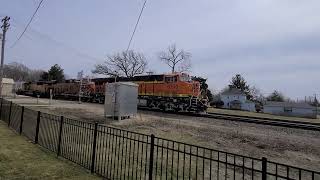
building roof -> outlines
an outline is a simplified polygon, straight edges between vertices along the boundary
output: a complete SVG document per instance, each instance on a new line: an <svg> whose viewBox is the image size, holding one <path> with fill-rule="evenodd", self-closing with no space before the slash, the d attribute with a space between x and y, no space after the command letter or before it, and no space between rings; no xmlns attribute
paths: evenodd
<svg viewBox="0 0 320 180"><path fill-rule="evenodd" d="M221 93L221 95L245 95L245 93L239 89L235 88L231 88L226 91Z"/></svg>
<svg viewBox="0 0 320 180"><path fill-rule="evenodd" d="M2 78L2 83L7 84L14 84L14 80L10 78Z"/></svg>
<svg viewBox="0 0 320 180"><path fill-rule="evenodd" d="M302 108L314 108L314 107L307 103L303 103L302 101L302 103L288 102L280 102L272 101L268 101L263 105L266 106L282 107L287 107Z"/></svg>

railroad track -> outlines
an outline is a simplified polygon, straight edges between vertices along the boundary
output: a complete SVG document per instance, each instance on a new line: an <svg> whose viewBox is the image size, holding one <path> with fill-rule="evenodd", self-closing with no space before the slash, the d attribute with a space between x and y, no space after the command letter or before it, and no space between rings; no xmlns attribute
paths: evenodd
<svg viewBox="0 0 320 180"><path fill-rule="evenodd" d="M254 117L243 116L233 115L229 115L217 113L211 113L209 112L205 114L185 113L167 112L165 113L191 116L198 117L213 118L219 120L226 120L238 122L242 122L267 125L282 127L292 128L303 129L307 130L320 131L320 123L316 123L306 122L287 120L277 119ZM138 108L141 110L163 112L163 111L146 108Z"/></svg>
<svg viewBox="0 0 320 180"><path fill-rule="evenodd" d="M260 124L276 126L283 127L292 128L303 129L307 130L320 131L320 123L317 123L305 122L288 120L276 119L257 117L253 117L237 115L229 115L218 113L211 113L209 112L205 114L187 113L179 112L181 113L171 112L166 112L164 113L183 115L198 117L213 118L219 120L226 120L238 122L242 122ZM140 107L137 109L143 110L160 112L164 112L156 109L152 109L144 107Z"/></svg>
<svg viewBox="0 0 320 180"><path fill-rule="evenodd" d="M308 122L303 122L286 120L274 119L263 118L255 117L246 117L233 115L229 115L214 113L206 113L208 114L198 115L204 117L205 117L218 119L236 121L241 122L251 123L268 125L284 127L292 128L296 128L309 130L320 131L320 124Z"/></svg>

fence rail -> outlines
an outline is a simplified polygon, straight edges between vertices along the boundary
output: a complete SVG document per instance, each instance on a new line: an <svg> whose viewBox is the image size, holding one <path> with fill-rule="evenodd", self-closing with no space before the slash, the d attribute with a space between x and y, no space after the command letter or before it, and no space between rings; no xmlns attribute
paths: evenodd
<svg viewBox="0 0 320 180"><path fill-rule="evenodd" d="M269 180L282 180L286 179L295 180L320 180L320 173L318 172L283 164L270 161L265 158L255 158L217 150L162 138L140 133L138 133L94 123L89 123L32 110L1 98L0 113L1 120L18 133L25 136L32 141L57 154L57 156L61 156L88 169L97 174L108 179L199 179L215 179L252 180L256 179Z"/></svg>

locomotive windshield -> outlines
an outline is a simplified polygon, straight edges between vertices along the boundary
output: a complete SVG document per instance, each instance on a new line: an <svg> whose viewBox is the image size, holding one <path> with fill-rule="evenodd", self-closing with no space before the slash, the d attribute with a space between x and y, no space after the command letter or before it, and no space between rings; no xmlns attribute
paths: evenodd
<svg viewBox="0 0 320 180"><path fill-rule="evenodd" d="M167 76L169 77L165 77L165 82L169 82L169 83L173 82L177 82L177 76Z"/></svg>
<svg viewBox="0 0 320 180"><path fill-rule="evenodd" d="M186 82L190 82L191 80L190 76L186 74L181 74L180 79L182 81Z"/></svg>

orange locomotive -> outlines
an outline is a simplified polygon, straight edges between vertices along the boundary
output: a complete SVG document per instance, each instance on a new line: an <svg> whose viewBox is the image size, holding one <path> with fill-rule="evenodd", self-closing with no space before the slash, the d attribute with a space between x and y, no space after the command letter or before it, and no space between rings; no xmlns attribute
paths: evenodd
<svg viewBox="0 0 320 180"><path fill-rule="evenodd" d="M166 110L181 111L194 111L198 112L206 110L206 100L201 97L200 83L196 81L192 81L189 75L184 73L175 73L173 74L151 75L140 76L136 76L131 78L120 77L116 78L105 78L91 79L95 84L96 89L95 94L96 94L95 101L103 102L106 83L111 83L115 81L127 81L133 82L139 85L138 94L139 106L145 106L151 108Z"/></svg>

